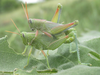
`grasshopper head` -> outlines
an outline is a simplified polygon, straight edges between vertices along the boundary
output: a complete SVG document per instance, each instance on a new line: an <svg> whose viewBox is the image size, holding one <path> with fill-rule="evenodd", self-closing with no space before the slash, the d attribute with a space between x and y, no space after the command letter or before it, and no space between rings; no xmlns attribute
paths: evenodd
<svg viewBox="0 0 100 75"><path fill-rule="evenodd" d="M28 22L32 31L36 30L34 29L41 30L45 29L44 25L46 21L47 20L39 19L29 19Z"/></svg>
<svg viewBox="0 0 100 75"><path fill-rule="evenodd" d="M37 22L33 19L29 19L28 22L31 29L33 31L38 28L36 28L37 26Z"/></svg>
<svg viewBox="0 0 100 75"><path fill-rule="evenodd" d="M32 28L32 26L34 23L35 22L31 20L33 19L29 19L28 22L31 29L33 32L35 29L36 28Z"/></svg>
<svg viewBox="0 0 100 75"><path fill-rule="evenodd" d="M35 33L27 32L23 32L21 33L20 34L20 35L22 39L24 44L27 45L31 43L31 42L35 37Z"/></svg>

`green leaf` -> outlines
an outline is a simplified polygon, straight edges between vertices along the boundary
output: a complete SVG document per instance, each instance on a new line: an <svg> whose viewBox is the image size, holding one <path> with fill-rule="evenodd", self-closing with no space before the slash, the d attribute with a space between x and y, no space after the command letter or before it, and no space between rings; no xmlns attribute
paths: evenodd
<svg viewBox="0 0 100 75"><path fill-rule="evenodd" d="M12 74L15 68L21 69L20 70L22 71L17 70L19 71L15 72L14 73L21 73L25 72L22 70L29 70L30 71L33 67L37 67L37 72L42 73L44 73L44 75L46 75L48 74L45 74L45 72L47 73L51 72L49 73L53 72L57 72L57 70L56 69L52 69L52 71L48 69L46 63L45 59L41 59L39 60L35 58L32 56L30 57L30 61L28 66L26 67L25 67L27 64L28 56L24 56L21 54L16 53L15 51L8 46L7 37L6 35L4 38L3 36L0 40L0 73Z"/></svg>
<svg viewBox="0 0 100 75"><path fill-rule="evenodd" d="M7 40L7 36L6 36L0 39L0 71L3 72L13 72L15 68L24 69L24 67L27 63L27 58L28 60L27 56L24 56L21 54L16 53L13 49L9 48ZM38 63L38 60L34 58L35 59L31 59L35 61L32 63L37 63L33 65L39 64Z"/></svg>
<svg viewBox="0 0 100 75"><path fill-rule="evenodd" d="M57 75L80 75L80 74L82 75L87 74L85 75L90 75L94 74L96 75L100 74L100 60L99 62L100 49L99 51L100 46L98 44L100 43L100 39L99 35L97 38L95 35L95 38L92 38L80 43L78 46L79 46L79 51L82 64L83 63L90 63L93 65L90 67L83 65L78 65L77 53L75 52L76 53L71 53L69 52L70 46L69 44L65 44L61 45L58 49L54 50L53 51L49 50L49 54L48 58L50 67L51 67L52 71L51 70L47 68L47 63L45 58L42 57L44 57L42 53L39 54L40 58L39 59L37 54L36 57L33 53L30 57L29 65L26 67L24 69L24 65L25 67L27 63L27 60L28 56L24 56L21 54L16 53L13 49L9 48L9 46L7 42L7 37L4 37L0 39L0 60L1 58L0 63L0 72L3 72L9 74L9 73L13 73L14 69L17 68L19 68L17 69L23 71L22 72L18 71L19 75L20 73L24 72L23 73L23 75L25 71L25 73L28 71L32 71L32 69L36 67L36 72L35 70L36 74L37 72L42 75L52 75L50 74ZM76 49L75 45L76 44L72 43L72 51L75 51ZM31 73L27 73L28 74L33 73L33 72L29 72ZM95 57L95 59L92 58ZM46 54L46 49L45 52ZM54 67L54 71L53 69ZM34 58L35 57L37 58ZM96 60L97 59L99 60Z"/></svg>
<svg viewBox="0 0 100 75"><path fill-rule="evenodd" d="M79 66L75 66L69 69L65 70L63 70L55 74L52 75L99 75L100 73L100 67L92 67L81 65L77 65Z"/></svg>

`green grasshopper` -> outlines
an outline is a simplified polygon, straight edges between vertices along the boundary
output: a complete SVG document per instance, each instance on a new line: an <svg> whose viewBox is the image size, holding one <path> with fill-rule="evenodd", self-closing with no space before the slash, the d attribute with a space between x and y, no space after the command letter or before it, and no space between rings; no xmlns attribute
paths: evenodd
<svg viewBox="0 0 100 75"><path fill-rule="evenodd" d="M62 5L60 4L58 4L58 6L54 16L51 21L49 21L41 19L29 19L28 14L27 7L27 3L25 4L26 8L26 12L25 13L25 9L23 5L22 3L22 5L27 19L29 24L29 28L30 27L32 31L36 29L37 30L36 33L36 37L38 34L38 30L42 32L47 35L47 36L52 37L52 35L58 34L64 31L68 30L69 27L72 27L78 24L78 20L75 21L71 23L63 25L64 24L59 24L58 21L59 23L59 19L61 11Z"/></svg>
<svg viewBox="0 0 100 75"><path fill-rule="evenodd" d="M41 50L45 57L47 61L48 68L50 68L47 56L44 52L43 50L54 50L60 46L64 43L69 43L75 41L77 41L75 33L77 31L73 28L72 30L72 28L68 30L68 31L65 35L64 33L62 37L55 38L57 37L51 37L53 38L49 37L43 33L39 33L37 37L36 38L36 34L33 32L20 32L20 31L17 27L13 21L12 19L12 21L19 32L19 33L12 32L10 31L5 31L7 32L16 34L20 35L21 39L22 38L24 46L25 44L26 46L26 47L23 53L24 53L29 45L31 46L31 47L28 57L27 65L25 67L29 64L29 60L32 50L33 46L35 49ZM79 52L78 48L77 43L75 43L77 48L78 63L80 64L91 65L88 63L81 63L80 59ZM66 35L67 34L69 35Z"/></svg>
<svg viewBox="0 0 100 75"><path fill-rule="evenodd" d="M73 28L72 27L76 26L78 24L78 20L75 21L71 23L63 25L61 24L59 24L59 20L62 6L61 4L58 4L58 6L54 16L51 21L49 21L38 19L29 19L28 15L27 4L26 2L25 7L26 5L26 11L25 13L25 9L23 5L22 4L25 14L26 12L26 15L29 25L32 30L34 30L34 29L42 31L43 33L50 37L52 36L58 38L64 35L69 35L70 32L73 32L73 37L70 37L66 40L68 40L67 43L69 42L70 44L70 52L72 52L71 49L71 42L73 42L73 40L76 45L77 55L78 59L78 63L80 64L91 65L88 63L81 63L79 53L78 46L78 42L76 34L76 30ZM37 31L36 34L37 35L38 35ZM55 47L57 48L56 45ZM73 52L75 52L74 50ZM72 29L69 29L70 28Z"/></svg>
<svg viewBox="0 0 100 75"><path fill-rule="evenodd" d="M50 68L47 56L44 52L43 50L54 50L60 46L64 43L68 43L74 40L72 39L76 37L72 36L74 35L74 33L72 29L71 29L69 34L67 35L65 34L64 33L62 38L51 37L53 38L49 37L43 33L38 34L38 35L39 36L35 37L36 36L34 32L20 32L20 31L15 24L13 20L12 21L19 32L19 33L12 32L10 31L5 31L7 32L16 34L20 35L23 41L24 45L26 45L26 47L23 53L24 53L29 45L31 45L32 46L30 51L29 54L28 58L27 65L29 64L29 60L33 46L35 49L41 50L45 57L47 61L48 68Z"/></svg>
<svg viewBox="0 0 100 75"><path fill-rule="evenodd" d="M49 32L50 34L51 36L52 34L52 38L47 36L46 34L45 36L46 33L43 34L43 33L38 34L33 32L20 32L19 30L13 21L12 19L12 21L19 32L19 34L14 32L7 31L7 32L14 33L20 35L23 41L23 42L26 46L26 47L23 53L25 53L26 50L29 45L30 45L35 48L41 50L42 50L42 51L42 52L46 58L47 62L48 68L50 68L48 61L48 59L44 52L43 52L43 50L54 50L64 43L70 43L74 41L76 45L77 54L78 58L78 63L80 64L84 64L88 65L85 63L81 63L79 53L77 39L76 34L76 30L74 28L68 29L71 27L76 25L77 23L78 25L78 21L76 21L67 25L60 25L57 23L51 23L50 21L50 24L54 24L54 25L51 30L55 31L56 33ZM55 14L52 20L54 22L59 22L59 19L58 19L56 21L56 17L57 17L58 16L58 18L60 17L59 16L58 14L57 16L55 17ZM29 56L30 58L30 56L32 49L32 47L29 54ZM27 66L29 62L29 59L28 57ZM48 25L48 27L51 26L53 25ZM37 20L40 21L41 23L41 20ZM43 23L42 27L44 25ZM43 31L45 30L44 28ZM39 24L41 24L40 22ZM38 29L37 27L36 29ZM58 6L59 8L59 5ZM58 8L57 9L58 11ZM41 29L40 30L41 32Z"/></svg>

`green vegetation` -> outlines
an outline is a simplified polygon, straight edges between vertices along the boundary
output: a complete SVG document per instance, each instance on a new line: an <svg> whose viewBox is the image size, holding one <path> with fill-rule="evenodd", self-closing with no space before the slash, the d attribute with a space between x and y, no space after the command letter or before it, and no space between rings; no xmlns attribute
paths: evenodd
<svg viewBox="0 0 100 75"><path fill-rule="evenodd" d="M16 53L13 49L9 48L8 41L7 43L7 38L6 36L1 38L0 39L0 60L1 58L0 63L0 73L5 73L10 75L14 74L12 75L20 75L18 74L25 75L34 75L32 74L39 75L85 75L83 74L88 75L99 75L100 73L100 54L97 53L100 53L100 45L99 47L100 41L100 36L96 38L92 38L86 41L82 42L81 43L79 46L80 51L81 61L85 63L88 62L92 64L92 66L78 65L77 66L78 61L77 63L77 58L76 53L70 53L69 50L69 44L64 44L57 49L59 50L49 51L49 54L51 55L48 56L49 62L51 68L55 68L52 71L48 69L47 68L46 60L45 59L42 53L38 53L38 51L38 49L36 54L35 52L34 56L31 55L29 64L28 66L24 68L24 66L28 63L26 62L28 57L29 56L23 56L22 54ZM74 43L72 46L72 50L76 49L75 48ZM94 57L93 59L90 57ZM18 69L15 69L16 68ZM27 71L28 70L30 71Z"/></svg>
<svg viewBox="0 0 100 75"><path fill-rule="evenodd" d="M0 13L4 13L15 9L21 6L21 4L20 6L21 1L15 0L0 0Z"/></svg>
<svg viewBox="0 0 100 75"><path fill-rule="evenodd" d="M63 5L63 6L60 19L60 23L64 22L65 23L69 23L75 20L79 20L79 25L78 25L75 27L77 31L78 36L82 36L82 33L88 33L88 31L96 30L99 34L100 28L100 7L99 9L100 4L100 0L65 0L53 0L55 1L50 0L45 2L32 5L33 4L29 5L28 6L29 17L32 18L42 19L51 20L53 16L56 9L57 4L60 3ZM3 36L8 35L7 39L10 46L11 47L17 52L20 53L23 51L25 46L24 46L20 37L21 36L19 36L15 34L6 33L5 31L7 30L15 32L18 32L13 24L10 19L13 19L15 23L18 27L20 31L31 31L30 29L24 13L24 11L22 7L18 8L12 8L16 10L12 11L12 10L10 11L5 13L1 13L0 16L0 37L5 37ZM95 40L92 38L93 44L91 44L91 40L88 39L86 42L86 37L83 43L85 46L80 45L80 51L82 51L80 55L81 55L82 62L88 62L93 64L93 66L100 66L100 61L96 61L88 56L88 52L92 50L98 52L96 53L100 53L99 48L100 50L99 45L95 44L98 43L99 43L99 41L100 37L99 37ZM64 51L69 48L65 47L62 49L62 52L66 54L62 54L60 57L63 57L63 61L61 64L56 65L56 63L52 64L53 63L51 60L52 68L53 66L55 67L61 71L63 69L67 70L66 72L68 72L69 71L69 74L72 75L70 71L66 69L64 66L64 65L68 65L65 67L71 68L72 72L74 73L75 72L74 69L79 69L83 66L80 66L72 67L77 64L77 58L75 59L72 58L75 57L76 57L76 53L72 54L71 53L72 56L67 58L67 56L65 55L70 55L70 54L70 53ZM16 57L17 62L15 61L12 63L16 63L18 67L16 68L22 69L26 65L22 63L25 62L27 63L27 56L18 55L17 53L13 53L13 55L8 59L13 59L13 61ZM13 71L16 66L9 63L10 64L6 65L9 67L11 65L13 66L9 68L8 68L6 66L2 66L2 68L0 64L0 71L4 71L6 67L6 72L8 72L8 69L9 69L10 72L14 72ZM2 55L3 53L4 52L0 51L1 54L0 55L2 56L0 56L3 62L3 58L6 62L6 60L9 62L12 60L8 60L6 59L1 57L7 57L7 54L3 55L5 56ZM41 70L41 67L45 69L45 67L44 66L40 64L40 59L39 62L35 65L38 65L39 70ZM53 55L55 56L50 56L49 59L55 61L53 60L57 58L60 56ZM84 66L84 70L87 71L86 68L86 67L90 69L89 72L93 71L94 70L90 67ZM28 70L31 69L32 66L35 67L33 63L32 65L30 62L28 69ZM100 71L100 68L95 67L94 69L97 71L99 69ZM34 60L33 57L30 61L34 63L35 58ZM83 38L78 41L83 41L84 38ZM65 60L65 57L70 60L68 60L64 61ZM90 34L93 35L92 37L94 37L94 35L97 32L94 33L94 34ZM9 53L12 51L8 52L8 55L12 55ZM66 73L62 71L59 75L61 75L62 72L64 73ZM6 11L2 9L1 12ZM0 49L2 46L4 45L0 45ZM44 62L46 61L42 60L44 64L45 64ZM4 65L8 63L2 63ZM93 73L96 75L98 75L98 71L97 74ZM2 70L3 67L4 69L4 70ZM62 47L58 48L60 49ZM20 61L21 59L22 61L22 62ZM22 4L17 4L20 5ZM5 49L6 50L8 47ZM74 63L73 65L71 64ZM20 65L23 64L22 66ZM79 75L81 74L80 72ZM97 35L99 35L98 33ZM2 48L1 50L3 50ZM87 75L89 75L88 73ZM19 62L21 63L18 63Z"/></svg>
<svg viewBox="0 0 100 75"><path fill-rule="evenodd" d="M32 18L37 18L42 19L51 20L54 14L56 7L57 4L60 3L64 6L63 7L61 15L60 22L63 23L61 22L67 23L71 22L75 20L79 20L79 25L77 26L76 27L78 35L81 35L82 32L86 32L92 30L97 30L99 31L100 30L99 23L100 25L99 21L100 23L99 15L100 11L99 6L100 1L98 0L89 1L85 0L74 1L70 0L72 1L60 0L62 1L59 0L55 1L49 1L42 3L41 3L34 5L28 6L29 17ZM19 51L24 50L21 48L25 48L18 42L21 41L19 37L17 37L14 35L6 33L5 30L9 30L15 32L16 32L16 29L10 19L12 18L13 19L15 23L21 31L30 31L30 29L27 22L24 12L22 7L16 10L5 14L1 14L0 17L0 35L1 33L0 37L3 37L4 35L8 35L9 38L11 35L11 40L9 39L11 43L12 41L12 47L13 45L14 49L16 49L16 45L20 46L18 48ZM16 42L17 40L17 44Z"/></svg>

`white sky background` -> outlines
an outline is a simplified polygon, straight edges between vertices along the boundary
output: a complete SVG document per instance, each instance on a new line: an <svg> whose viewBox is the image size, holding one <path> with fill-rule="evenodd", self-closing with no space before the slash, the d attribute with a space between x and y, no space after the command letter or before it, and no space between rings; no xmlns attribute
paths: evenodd
<svg viewBox="0 0 100 75"><path fill-rule="evenodd" d="M29 3L33 3L42 2L44 0L19 0L21 1L25 3L25 2Z"/></svg>

